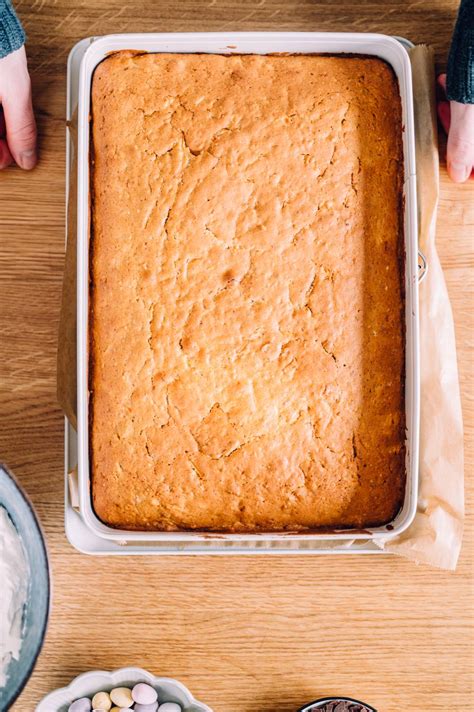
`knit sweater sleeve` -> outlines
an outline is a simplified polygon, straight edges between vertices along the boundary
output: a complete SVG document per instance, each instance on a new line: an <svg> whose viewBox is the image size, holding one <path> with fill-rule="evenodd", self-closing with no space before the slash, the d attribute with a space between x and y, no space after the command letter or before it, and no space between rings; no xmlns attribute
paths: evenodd
<svg viewBox="0 0 474 712"><path fill-rule="evenodd" d="M18 49L24 44L26 38L21 24L11 4L10 0L0 0L0 59Z"/></svg>
<svg viewBox="0 0 474 712"><path fill-rule="evenodd" d="M449 54L447 70L447 99L461 103L474 104L474 0L461 0Z"/></svg>

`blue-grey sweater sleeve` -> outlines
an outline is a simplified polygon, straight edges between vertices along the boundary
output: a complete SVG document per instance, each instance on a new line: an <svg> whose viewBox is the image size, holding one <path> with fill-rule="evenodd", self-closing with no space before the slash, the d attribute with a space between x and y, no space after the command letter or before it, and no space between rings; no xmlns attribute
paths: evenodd
<svg viewBox="0 0 474 712"><path fill-rule="evenodd" d="M24 43L26 38L21 24L11 4L10 0L0 0L0 59L21 47Z"/></svg>
<svg viewBox="0 0 474 712"><path fill-rule="evenodd" d="M474 104L474 0L461 0L449 54L447 70L447 99L462 103Z"/></svg>

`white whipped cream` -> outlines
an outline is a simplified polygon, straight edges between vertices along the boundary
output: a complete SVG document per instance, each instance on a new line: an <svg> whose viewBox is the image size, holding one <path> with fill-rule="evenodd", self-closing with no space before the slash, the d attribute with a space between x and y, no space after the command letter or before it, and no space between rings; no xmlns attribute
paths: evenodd
<svg viewBox="0 0 474 712"><path fill-rule="evenodd" d="M22 621L23 611L27 598L29 574L29 568L21 540L6 510L0 506L0 580L1 584L0 607L0 688L5 686L7 677L7 668L12 658L18 659L22 641Z"/></svg>

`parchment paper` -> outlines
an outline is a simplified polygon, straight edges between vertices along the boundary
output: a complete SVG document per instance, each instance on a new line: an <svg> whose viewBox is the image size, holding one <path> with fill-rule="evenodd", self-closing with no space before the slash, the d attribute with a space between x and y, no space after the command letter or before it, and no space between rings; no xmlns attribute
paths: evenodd
<svg viewBox="0 0 474 712"><path fill-rule="evenodd" d="M67 238L62 291L62 297L58 336L57 367L57 394L59 403L68 419L77 431L77 389L76 366L76 324L77 284L76 270L77 256L76 252L77 240L77 158L76 154L77 138L77 111L67 125L71 135L71 142L73 153L71 157L69 175L69 185L67 205Z"/></svg>
<svg viewBox="0 0 474 712"><path fill-rule="evenodd" d="M428 273L419 290L421 377L420 485L418 510L412 526L403 534L387 543L385 549L416 561L448 569L455 569L461 546L464 512L463 431L453 318L446 286L435 244L436 216L439 193L439 170L436 123L434 57L432 49L425 46L417 46L410 51L414 87L419 241L429 266Z"/></svg>
<svg viewBox="0 0 474 712"><path fill-rule="evenodd" d="M439 191L439 172L434 89L435 85L433 51L427 46L416 46L410 53L413 71L420 245L428 260L429 272L420 287L421 400L420 477L419 504L414 522L404 534L380 545L385 550L416 561L447 569L455 569L461 545L464 513L463 449L463 431L452 312L446 287L435 245L436 215ZM76 428L76 158L74 154L71 164L70 184L67 219L68 223L68 240L66 252L58 349L58 400L69 420ZM70 128L75 140L76 123L73 119Z"/></svg>

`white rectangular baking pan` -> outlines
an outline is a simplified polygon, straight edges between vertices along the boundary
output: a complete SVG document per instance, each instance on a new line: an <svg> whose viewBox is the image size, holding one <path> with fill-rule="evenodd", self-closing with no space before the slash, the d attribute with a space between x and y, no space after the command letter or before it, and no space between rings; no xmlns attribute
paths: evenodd
<svg viewBox="0 0 474 712"><path fill-rule="evenodd" d="M410 525L416 512L418 485L419 393L418 261L415 154L411 68L408 53L398 40L384 35L356 33L201 33L112 35L91 40L80 61L78 95L78 154L77 295L78 469L80 512L84 523L92 535L111 542L149 545L153 543L181 547L191 547L219 542L223 550L234 544L256 548L281 544L283 550L291 542L291 548L317 542L321 545L376 540L380 542L401 533ZM97 518L92 507L89 469L88 394L89 232L89 129L91 80L95 67L111 52L123 49L156 52L213 53L309 53L353 53L381 57L393 67L398 79L402 104L404 167L404 220L406 263L405 281L406 299L406 470L407 478L404 504L394 521L382 527L364 530L346 530L327 532L235 534L196 532L140 532L119 530L106 526Z"/></svg>
<svg viewBox="0 0 474 712"><path fill-rule="evenodd" d="M65 417L65 459L64 463L65 479L65 529L66 537L74 548L82 553L99 556L156 555L241 555L245 554L256 555L277 555L376 554L384 554L389 553L376 544L377 539L365 540L334 539L330 540L312 539L301 540L288 537L276 540L244 541L240 539L226 540L213 538L203 541L187 540L138 540L130 541L126 538L112 539L99 536L90 529L81 516L75 501L77 486L72 489L68 474L74 472L77 465L77 433Z"/></svg>

